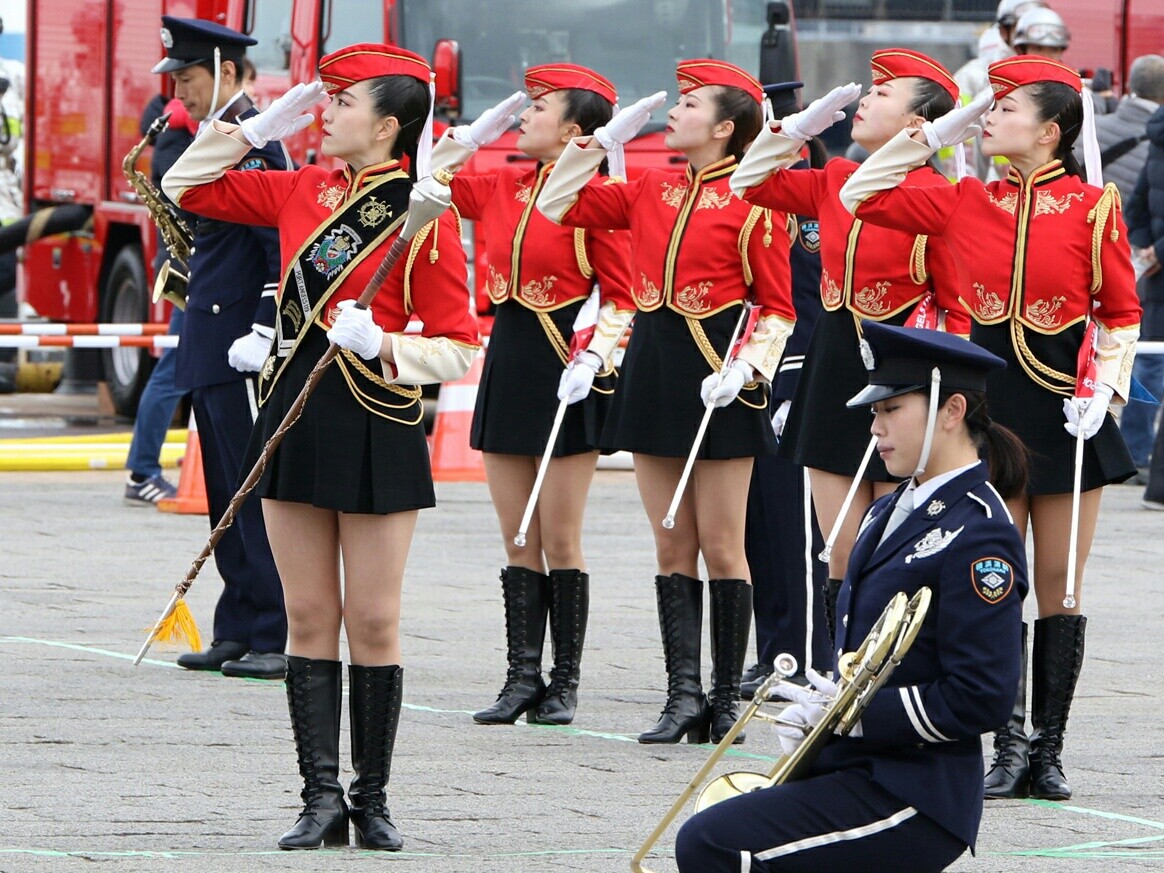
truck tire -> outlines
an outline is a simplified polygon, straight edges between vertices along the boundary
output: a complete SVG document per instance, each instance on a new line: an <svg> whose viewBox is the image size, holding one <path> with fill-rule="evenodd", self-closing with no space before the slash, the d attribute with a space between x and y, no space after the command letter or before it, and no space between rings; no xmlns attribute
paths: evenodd
<svg viewBox="0 0 1164 873"><path fill-rule="evenodd" d="M143 323L148 316L149 294L141 249L135 245L128 245L119 250L112 263L102 292L101 321L111 323ZM102 350L102 368L115 409L119 415L131 418L135 416L138 402L155 362L148 349L128 347L117 347Z"/></svg>

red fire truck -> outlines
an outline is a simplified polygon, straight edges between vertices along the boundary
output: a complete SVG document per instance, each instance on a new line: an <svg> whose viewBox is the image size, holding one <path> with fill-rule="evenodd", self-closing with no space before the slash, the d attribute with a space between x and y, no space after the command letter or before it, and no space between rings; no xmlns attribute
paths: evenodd
<svg viewBox="0 0 1164 873"><path fill-rule="evenodd" d="M1157 0L1055 0L1050 5L1062 16L1072 35L1071 46L1064 58L1065 62L1089 73L1101 68L1111 69L1117 92L1126 90L1128 72L1132 62L1142 54L1164 54L1164 5Z"/></svg>
<svg viewBox="0 0 1164 873"><path fill-rule="evenodd" d="M677 58L720 56L757 71L763 40L768 70L795 70L786 29L788 4L733 0L352 0L28 0L27 212L58 204L79 204L91 210L92 223L82 231L51 237L26 247L20 278L22 297L39 315L61 321L161 321L167 314L149 300L154 237L149 216L121 172L122 157L139 141L139 114L153 95L170 87L168 80L148 72L161 55L160 20L162 13L215 20L253 35L259 43L247 53L257 66L261 106L295 82L312 80L319 56L346 44L377 40L406 47L434 59L444 120L468 119L521 86L523 69L531 65L564 58L599 69L616 83L624 105L663 87L674 91L673 68ZM120 412L131 413L152 364L147 354L132 348L103 352L102 373ZM663 149L660 123L650 127L628 150L629 172L679 159ZM469 170L480 173L525 158L514 150L514 133L478 154ZM319 128L312 128L287 145L299 162L315 160ZM465 242L476 278L484 275L478 228L467 227ZM479 293L482 313L489 301Z"/></svg>

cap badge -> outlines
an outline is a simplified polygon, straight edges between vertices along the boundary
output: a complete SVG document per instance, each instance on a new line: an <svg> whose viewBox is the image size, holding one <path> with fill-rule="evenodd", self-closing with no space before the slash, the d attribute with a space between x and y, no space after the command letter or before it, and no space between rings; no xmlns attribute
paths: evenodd
<svg viewBox="0 0 1164 873"><path fill-rule="evenodd" d="M160 37L164 48L168 50L173 47L173 38L169 28L163 27L160 32Z"/></svg>
<svg viewBox="0 0 1164 873"><path fill-rule="evenodd" d="M859 345L862 361L866 369L870 371L874 370L876 365L875 357L871 345L863 338L859 340Z"/></svg>
<svg viewBox="0 0 1164 873"><path fill-rule="evenodd" d="M938 515L944 511L946 507L943 501L935 499L929 503L926 509L927 515L933 517Z"/></svg>

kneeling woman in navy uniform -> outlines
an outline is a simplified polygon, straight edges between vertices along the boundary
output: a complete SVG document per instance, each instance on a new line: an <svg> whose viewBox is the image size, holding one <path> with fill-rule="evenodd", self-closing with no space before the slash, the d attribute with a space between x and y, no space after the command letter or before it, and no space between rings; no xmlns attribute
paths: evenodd
<svg viewBox="0 0 1164 873"><path fill-rule="evenodd" d="M349 695L353 766L350 816L358 846L399 850L403 840L388 816L385 793L401 705L403 681L398 627L403 572L419 509L435 505L418 384L453 380L464 374L478 350L476 328L469 311L465 259L456 218L448 212L419 231L368 310L352 307L403 225L412 185L399 160L429 138L429 68L423 58L401 49L366 43L342 49L320 60L321 85L298 86L242 127L217 124L197 140L162 181L172 200L207 216L278 227L283 261L275 344L260 376L260 412L251 441L252 457L273 433L331 339L342 349L269 464L257 488L284 589L289 625L287 689L306 806L279 846L290 849L347 844L349 815L338 773L342 688L339 638L342 623L351 659ZM227 171L256 140L280 138L314 121L308 111L327 90L332 102L323 113L323 153L345 163L335 171L312 165L293 172L245 173ZM403 331L414 312L423 323L423 336L408 336Z"/></svg>
<svg viewBox="0 0 1164 873"><path fill-rule="evenodd" d="M867 323L864 335L874 358L869 386L850 401L853 406L871 405L879 455L892 475L913 476L894 493L875 502L863 520L838 602L838 652L857 649L893 595L929 586L933 598L917 640L848 736L833 738L818 755L808 778L733 798L692 817L679 832L676 848L680 871L844 871L908 869L916 873L946 869L976 838L983 808L981 735L1007 716L1019 679L1022 600L1027 590L1026 551L1003 500L1025 487L1026 455L1014 436L988 418L984 394L986 374L1003 366L1003 360L955 335ZM830 680L810 672L816 691L788 689L799 701L783 711L783 720L811 727L823 718L822 702L836 690ZM802 729L780 726L781 744L788 753L804 738Z"/></svg>

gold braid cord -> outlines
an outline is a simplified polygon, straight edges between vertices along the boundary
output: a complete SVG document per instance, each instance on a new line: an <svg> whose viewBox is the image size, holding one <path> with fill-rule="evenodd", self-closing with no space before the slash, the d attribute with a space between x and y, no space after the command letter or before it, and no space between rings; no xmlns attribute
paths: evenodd
<svg viewBox="0 0 1164 873"><path fill-rule="evenodd" d="M569 363L569 346L550 315L546 312L538 310L536 314L546 336L564 366Z"/></svg>
<svg viewBox="0 0 1164 873"><path fill-rule="evenodd" d="M1109 237L1111 242L1116 242L1119 238L1117 215L1122 209L1122 201L1118 190L1112 182L1103 187L1103 192L1096 204L1089 212L1087 218L1088 223L1093 225L1091 255L1093 275L1090 290L1094 295L1103 285L1102 260L1102 247L1104 240L1106 227L1110 218L1111 228Z"/></svg>
<svg viewBox="0 0 1164 873"><path fill-rule="evenodd" d="M574 250L577 263L580 271L583 277L589 279L593 277L594 271L593 267L590 263L586 246L586 229L579 227L574 229L573 238Z"/></svg>
<svg viewBox="0 0 1164 873"><path fill-rule="evenodd" d="M924 284L929 278L926 255L928 237L924 235L917 235L912 248L910 264L910 273L912 281L918 285Z"/></svg>
<svg viewBox="0 0 1164 873"><path fill-rule="evenodd" d="M700 321L691 317L684 317L690 332L703 356L714 372L719 372L723 366L723 359L719 356L705 332ZM758 404L747 401L743 396L743 390L755 390L759 384L754 380L743 386L737 400L744 405L757 409L766 408L766 404Z"/></svg>
<svg viewBox="0 0 1164 873"><path fill-rule="evenodd" d="M761 207L753 206L741 229L738 239L737 247L741 258L745 283L750 286L753 281L753 275L748 256L748 251L751 235L756 225L762 217L766 217L766 226L767 230L764 242L767 247L771 241L771 217L769 211Z"/></svg>
<svg viewBox="0 0 1164 873"><path fill-rule="evenodd" d="M1017 318L1012 318L1011 323L1012 338L1019 362L1032 381L1049 391L1065 396L1072 396L1076 380L1073 376L1054 369L1039 361L1027 343L1023 326ZM1057 385L1047 381L1044 377L1057 380L1062 384Z"/></svg>

